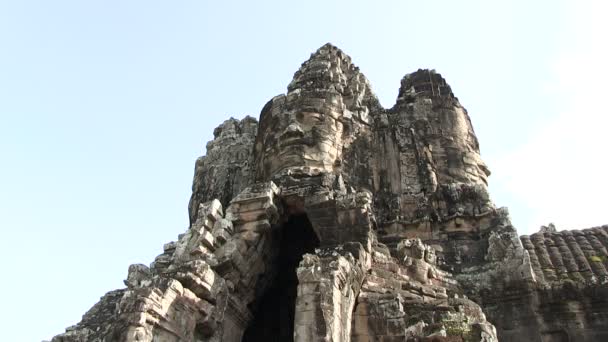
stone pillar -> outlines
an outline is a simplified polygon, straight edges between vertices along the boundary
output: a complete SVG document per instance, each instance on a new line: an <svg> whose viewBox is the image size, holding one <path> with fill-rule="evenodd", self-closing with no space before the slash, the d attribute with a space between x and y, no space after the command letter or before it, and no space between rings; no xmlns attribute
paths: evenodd
<svg viewBox="0 0 608 342"><path fill-rule="evenodd" d="M230 293L222 327L223 335L221 342L239 342L252 317L248 306L267 285L259 282L261 274L273 272L268 267L278 251L273 236L270 232L272 227L278 223L280 216L280 207L277 203L279 190L273 182L252 184L231 201L231 205L226 209L226 220L234 225L233 235L229 239L216 253L218 265L214 268L227 281Z"/></svg>
<svg viewBox="0 0 608 342"><path fill-rule="evenodd" d="M294 341L329 341L336 342L350 341L352 314L357 296L358 296L366 269L366 259L369 255L360 244L353 244L349 246L342 246L335 248L320 248L314 255L306 254L297 271L299 282L294 327ZM348 249L358 250L360 259L356 259Z"/></svg>
<svg viewBox="0 0 608 342"><path fill-rule="evenodd" d="M312 223L320 238L321 248L316 250L315 254L306 254L297 271L299 282L294 327L294 341L350 341L352 312L364 278L371 265L371 246L374 239L373 228L375 221L371 208L372 199L369 193L361 192L339 196L310 199L306 204L306 210Z"/></svg>

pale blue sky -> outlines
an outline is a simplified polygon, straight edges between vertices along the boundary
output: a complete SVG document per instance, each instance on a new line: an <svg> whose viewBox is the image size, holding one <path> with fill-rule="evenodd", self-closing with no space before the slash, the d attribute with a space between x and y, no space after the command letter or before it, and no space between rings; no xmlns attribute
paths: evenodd
<svg viewBox="0 0 608 342"><path fill-rule="evenodd" d="M606 170L603 139L594 138L604 130L606 106L593 106L603 95L605 67L605 51L596 38L604 39L601 1L297 1L191 1L109 0L0 1L0 223L1 259L5 261L0 286L4 297L0 320L3 324L1 341L39 341L52 336L80 320L80 316L107 291L122 286L129 263L150 263L166 243L187 229L187 208L195 158L204 153L205 142L212 138L213 128L229 117L258 116L265 101L284 91L296 69L319 46L330 41L344 50L367 76L385 108L393 105L402 76L419 68L433 68L442 73L469 112L481 144L482 155L496 175L489 179L496 204L510 207L513 221L522 233L533 233L540 223L561 222L569 229L574 221L582 226L607 223L603 195L608 190L604 180L590 182L603 174L588 170Z"/></svg>

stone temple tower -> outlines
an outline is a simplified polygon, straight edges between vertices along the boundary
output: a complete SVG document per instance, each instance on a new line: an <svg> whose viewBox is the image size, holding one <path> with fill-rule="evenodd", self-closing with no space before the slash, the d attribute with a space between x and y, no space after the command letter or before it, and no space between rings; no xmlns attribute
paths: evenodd
<svg viewBox="0 0 608 342"><path fill-rule="evenodd" d="M396 104L391 109L382 108L365 76L340 49L327 43L302 64L284 93L273 98L263 107L259 118L229 119L214 130L214 140L207 144L207 154L197 160L189 208L190 226L186 232L163 246L163 252L149 265L130 265L124 289L109 292L83 316L82 321L51 340L57 342L308 341L608 341L608 225L580 231L557 231L550 226L531 236L518 237L505 208L496 208L488 195L489 170L480 157L479 144L466 110L459 102L444 78L433 70L419 70L403 77Z"/></svg>

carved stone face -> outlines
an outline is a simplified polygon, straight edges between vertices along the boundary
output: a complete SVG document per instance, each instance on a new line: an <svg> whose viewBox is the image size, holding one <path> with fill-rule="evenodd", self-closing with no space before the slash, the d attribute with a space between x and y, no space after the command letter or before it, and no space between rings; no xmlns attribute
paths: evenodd
<svg viewBox="0 0 608 342"><path fill-rule="evenodd" d="M425 261L430 264L435 265L436 265L437 258L436 253L434 249L430 247L427 247L425 253Z"/></svg>
<svg viewBox="0 0 608 342"><path fill-rule="evenodd" d="M275 98L270 105L263 113L256 143L256 154L258 158L258 174L263 174L267 179L280 172L304 168L309 168L311 172L328 172L333 171L335 167L339 166L343 141L344 126L343 121L343 108L342 99L339 94L328 92L304 96L296 92Z"/></svg>
<svg viewBox="0 0 608 342"><path fill-rule="evenodd" d="M397 248L400 258L404 259L411 258L419 260L423 260L425 255L426 245L424 245L420 239L406 239L408 240L403 240L398 244Z"/></svg>

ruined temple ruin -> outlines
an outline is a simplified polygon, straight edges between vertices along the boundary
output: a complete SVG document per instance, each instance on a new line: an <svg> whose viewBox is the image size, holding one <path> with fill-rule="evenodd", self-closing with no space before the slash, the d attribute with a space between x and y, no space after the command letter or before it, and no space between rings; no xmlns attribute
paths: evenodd
<svg viewBox="0 0 608 342"><path fill-rule="evenodd" d="M214 130L214 140L207 144L207 154L196 161L192 195L189 206L190 226L149 265L130 265L124 289L109 292L84 315L81 322L53 338L53 342L145 341L150 342L206 341L243 342L262 341L539 341L608 341L608 225L579 231L557 231L550 226L533 235L519 237L505 208L496 208L487 191L489 171L480 156L478 142L467 113L441 75L432 70L419 70L403 77L396 104L390 110L381 107L366 78L342 51L328 43L315 52L297 71L286 92L271 99L262 110L259 118L229 119Z"/></svg>

